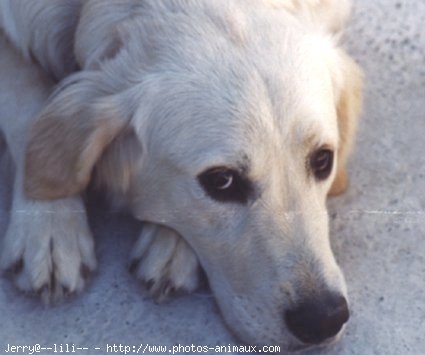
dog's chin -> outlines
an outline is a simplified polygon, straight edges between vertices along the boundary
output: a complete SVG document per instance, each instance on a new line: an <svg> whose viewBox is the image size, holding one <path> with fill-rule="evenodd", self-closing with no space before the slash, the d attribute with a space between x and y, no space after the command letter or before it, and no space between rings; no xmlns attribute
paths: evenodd
<svg viewBox="0 0 425 355"><path fill-rule="evenodd" d="M303 344L299 343L295 344L289 344L287 352L292 353L303 353L303 352L315 349L315 350L333 346L334 345L339 342L343 335L345 330L346 325L344 325L340 332L335 336L320 344ZM285 355L285 352L281 353Z"/></svg>
<svg viewBox="0 0 425 355"><path fill-rule="evenodd" d="M304 352L311 350L315 350L327 347L335 343L335 340L332 339L331 341L322 343L320 344L301 344L301 343L289 345L287 352L291 354L303 353ZM280 354L285 354L286 352L285 351Z"/></svg>

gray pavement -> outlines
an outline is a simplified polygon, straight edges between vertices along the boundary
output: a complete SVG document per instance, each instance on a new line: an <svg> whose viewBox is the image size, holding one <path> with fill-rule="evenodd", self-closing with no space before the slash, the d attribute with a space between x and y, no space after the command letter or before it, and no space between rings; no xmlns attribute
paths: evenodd
<svg viewBox="0 0 425 355"><path fill-rule="evenodd" d="M355 153L350 163L351 187L345 195L329 200L331 217L331 237L334 250L346 276L352 309L352 316L342 340L332 347L308 354L425 354L425 83L425 0L355 0L355 9L352 22L344 39L349 49L366 71L365 108ZM52 308L45 307L37 300L18 293L6 279L0 278L0 353L5 351L7 344L20 345L42 344L46 346L65 344L91 348L80 354L106 354L106 344L217 345L237 344L223 324L211 295L206 290L163 305L157 305L147 298L143 290L127 272L127 259L140 225L127 216L91 210L90 218L96 236L99 270L87 291L80 295ZM4 232L7 220L7 170L0 164L0 233ZM0 138L0 157L5 154Z"/></svg>

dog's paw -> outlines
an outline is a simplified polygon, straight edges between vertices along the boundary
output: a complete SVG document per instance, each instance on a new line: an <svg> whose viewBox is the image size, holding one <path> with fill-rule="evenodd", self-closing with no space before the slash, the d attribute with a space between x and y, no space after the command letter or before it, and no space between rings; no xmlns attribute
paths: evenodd
<svg viewBox="0 0 425 355"><path fill-rule="evenodd" d="M140 280L145 283L150 295L158 302L163 302L173 296L183 293L191 293L199 287L200 279L200 266L196 256L190 246L174 231L165 227L153 224L146 223L139 238L136 243L131 256L131 264L130 269L136 276Z"/></svg>
<svg viewBox="0 0 425 355"><path fill-rule="evenodd" d="M10 222L3 244L0 259L0 267L10 275L20 290L38 293L46 303L57 301L67 294L74 293L82 290L90 273L96 268L96 260L94 252L94 242L87 221L86 213L81 200L77 198L47 202L36 201L23 203L12 211Z"/></svg>

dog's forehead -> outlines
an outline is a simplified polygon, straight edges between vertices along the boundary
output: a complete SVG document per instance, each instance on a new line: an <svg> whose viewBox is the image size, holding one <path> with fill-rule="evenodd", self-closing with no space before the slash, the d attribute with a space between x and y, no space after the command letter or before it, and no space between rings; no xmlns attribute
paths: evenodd
<svg viewBox="0 0 425 355"><path fill-rule="evenodd" d="M306 89L297 86L295 81L291 82L293 91L280 88L281 84L275 81L267 83L261 75L253 71L242 86L236 77L234 82L228 78L227 84L214 85L211 81L203 84L199 79L193 82L187 81L166 85L160 105L154 109L151 130L148 135L153 141L154 151L182 164L194 169L193 174L210 166L245 166L256 161L269 161L277 156L285 157L296 151L303 152L324 144L336 146L338 136L335 110L332 104L332 99L323 94L328 89L318 85L317 89L322 94L314 94L314 85Z"/></svg>
<svg viewBox="0 0 425 355"><path fill-rule="evenodd" d="M155 76L161 83L161 103L154 108L155 126L157 142L168 142L164 154L172 154L176 161L190 161L191 165L198 160L200 165L209 162L216 165L240 161L253 154L265 157L277 151L285 151L301 145L337 144L337 126L331 75L327 56L332 48L331 42L322 36L311 35L290 22L289 26L277 25L278 18L252 20L258 28L249 24L246 17L239 13L236 25L239 29L239 39L244 38L244 43L235 40L234 35L224 36L220 28L214 37L214 33L207 33L195 40L190 36L175 41L174 45L168 42L170 53L166 53Z"/></svg>

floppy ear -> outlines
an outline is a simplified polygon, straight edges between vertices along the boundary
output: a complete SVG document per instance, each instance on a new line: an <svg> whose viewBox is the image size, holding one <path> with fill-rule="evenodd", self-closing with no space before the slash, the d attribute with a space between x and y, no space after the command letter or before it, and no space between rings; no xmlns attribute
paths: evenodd
<svg viewBox="0 0 425 355"><path fill-rule="evenodd" d="M339 142L337 168L336 176L329 193L331 195L337 195L345 192L348 186L348 179L346 169L347 158L352 148L355 138L358 120L360 116L362 107L362 97L363 75L360 68L348 55L341 51L340 54L340 67L341 67L339 88L337 88L337 112L339 136Z"/></svg>
<svg viewBox="0 0 425 355"><path fill-rule="evenodd" d="M29 197L39 199L52 199L61 198L79 193L87 186L94 166L107 147L126 127L130 118L126 116L120 106L125 105L119 95L109 95L104 91L104 87L86 72L75 76L62 87L43 111L31 129L26 157L25 171L25 191Z"/></svg>
<svg viewBox="0 0 425 355"><path fill-rule="evenodd" d="M141 160L143 149L133 129L124 129L105 150L101 158L94 168L93 180L96 188L104 188L111 197L115 205L119 205L123 197L125 197L130 188L131 181L137 170L138 164Z"/></svg>
<svg viewBox="0 0 425 355"><path fill-rule="evenodd" d="M299 17L304 17L309 20L320 25L329 32L336 34L340 33L349 16L351 8L351 4L349 0L268 0L267 2L272 6L278 8L282 7Z"/></svg>

